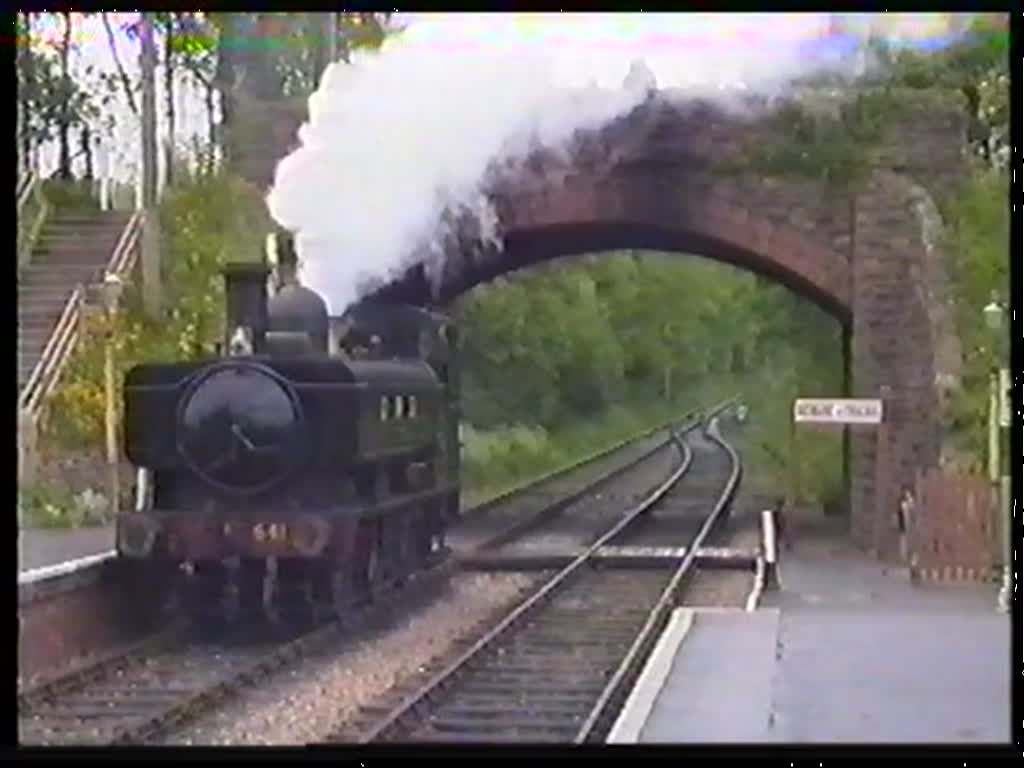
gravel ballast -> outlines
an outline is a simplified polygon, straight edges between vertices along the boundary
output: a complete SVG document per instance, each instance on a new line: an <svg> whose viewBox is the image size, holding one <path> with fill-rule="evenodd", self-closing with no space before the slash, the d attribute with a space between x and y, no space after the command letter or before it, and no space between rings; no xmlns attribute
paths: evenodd
<svg viewBox="0 0 1024 768"><path fill-rule="evenodd" d="M283 670L261 685L245 691L239 698L194 723L163 743L178 745L293 745L317 742L335 730L362 706L427 665L432 659L447 652L454 640L470 635L521 600L538 575L532 574L466 574L453 577L449 589L428 605L400 617L394 625L363 634L342 650L335 650L318 658L305 658L292 669Z"/></svg>
<svg viewBox="0 0 1024 768"><path fill-rule="evenodd" d="M544 521L537 531L529 531L496 551L507 552L529 552L558 551L562 549L589 545L646 498L680 466L683 457L675 445L668 445L660 449L645 462L624 472L594 493L588 494L562 510L555 518Z"/></svg>
<svg viewBox="0 0 1024 768"><path fill-rule="evenodd" d="M448 534L448 544L458 551L468 551L504 527L527 518L539 512L558 500L581 491L608 473L622 468L668 441L668 431L663 431L639 440L614 452L610 455L581 466L562 476L544 482L479 509L468 509L465 517L452 527ZM613 486L615 481L585 496L584 500L591 499ZM627 477L632 473L627 471L623 477Z"/></svg>
<svg viewBox="0 0 1024 768"><path fill-rule="evenodd" d="M754 572L738 569L710 569L696 570L683 592L681 605L688 607L713 607L744 608L754 585ZM749 513L745 514L740 513L728 522L727 528L715 537L712 546L727 547L757 551L760 547L761 536L758 516Z"/></svg>
<svg viewBox="0 0 1024 768"><path fill-rule="evenodd" d="M345 733L345 722L358 717L362 707L375 706L398 686L410 685L469 640L475 639L522 600L544 575L536 573L467 573L453 577L447 587L430 600L413 600L411 606L396 606L391 622L381 621L317 655L304 657L240 694L162 742L177 745L297 745L320 742L338 732ZM681 460L678 450L666 447L644 464L633 469L563 511L554 535L566 535L583 544L602 529L662 482ZM694 594L706 605L744 604L752 583L751 574L711 572L696 574L686 591L689 605ZM480 520L465 520L453 528L468 528L467 544L495 526L495 518L515 519L548 502L544 492L501 504L485 513ZM598 464L621 465L659 439L652 437ZM737 521L720 545L726 545L735 537L749 539L748 526ZM572 477L576 485L596 468L592 466ZM732 578L727 589L718 584L722 575ZM555 484L564 493L567 478ZM705 575L712 578L707 587L701 585Z"/></svg>
<svg viewBox="0 0 1024 768"><path fill-rule="evenodd" d="M260 685L243 691L239 697L186 727L164 743L194 745L294 745L320 741L342 727L344 722L393 688L421 675L431 662L452 652L454 643L479 634L519 603L543 574L503 573L456 575L442 595L426 603L397 609L394 623L358 634L349 647L335 648L316 657L308 657L279 672ZM563 517L600 518L628 508L666 478L679 461L679 452L668 445L653 457L565 510ZM469 519L455 525L448 543L457 545L460 529L481 529L466 537L472 541L494 525L494 518L520 517L530 513L530 504L549 503L546 499L586 484L596 476L640 456L665 439L663 434L641 441L551 484L543 493L512 500L486 512L481 520ZM575 520L569 527L578 529L584 520Z"/></svg>

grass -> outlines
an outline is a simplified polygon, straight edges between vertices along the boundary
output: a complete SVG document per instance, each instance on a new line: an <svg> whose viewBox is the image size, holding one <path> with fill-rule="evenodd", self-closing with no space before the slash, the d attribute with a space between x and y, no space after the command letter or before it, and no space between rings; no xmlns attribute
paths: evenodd
<svg viewBox="0 0 1024 768"><path fill-rule="evenodd" d="M481 432L469 427L464 429L463 477L463 505L471 507L593 456L616 444L682 415L693 408L710 406L724 399L727 389L706 386L688 395L682 395L671 403L660 401L614 407L593 420L576 424L560 430L547 431L538 427L514 425Z"/></svg>
<svg viewBox="0 0 1024 768"><path fill-rule="evenodd" d="M68 529L107 524L111 522L107 509L108 505L105 498L89 489L79 494L52 484L37 483L29 487L19 489L18 502L18 523L20 528L35 529Z"/></svg>
<svg viewBox="0 0 1024 768"><path fill-rule="evenodd" d="M783 389L760 381L745 387L742 396L749 409L748 420L739 441L745 464L744 485L761 493L785 495L789 487L792 461L791 450L791 398ZM798 428L795 443L797 467L797 503L828 505L839 503L844 500L842 440L842 430Z"/></svg>

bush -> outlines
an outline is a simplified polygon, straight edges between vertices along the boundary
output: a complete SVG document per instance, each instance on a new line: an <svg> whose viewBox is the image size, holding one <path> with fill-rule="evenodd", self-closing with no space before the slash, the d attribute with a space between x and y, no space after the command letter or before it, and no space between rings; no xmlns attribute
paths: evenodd
<svg viewBox="0 0 1024 768"><path fill-rule="evenodd" d="M109 523L111 516L109 512L109 500L101 493L88 489L76 494L68 489L56 485L44 484L36 484L19 490L19 526L25 528L68 528Z"/></svg>
<svg viewBox="0 0 1024 768"><path fill-rule="evenodd" d="M591 420L577 422L561 429L546 430L542 427L523 425L503 426L484 430L465 424L463 432L463 472L464 498L469 505L572 464L681 414L689 407L709 404L713 396L706 393L681 393L676 402L650 401L631 405L620 402Z"/></svg>
<svg viewBox="0 0 1024 768"><path fill-rule="evenodd" d="M75 450L102 445L104 430L104 338L112 333L116 357L118 393L124 372L140 362L188 359L208 354L223 332L223 285L219 274L225 262L260 259L266 234L272 226L258 189L238 179L223 175L204 175L189 179L167 192L160 209L166 313L158 320L151 320L142 310L141 287L135 279L127 285L119 315L114 322L97 311L85 314L79 342L59 385L46 408L43 436L59 448Z"/></svg>
<svg viewBox="0 0 1024 768"><path fill-rule="evenodd" d="M483 493L503 488L516 483L528 477L539 475L566 462L565 452L554 444L546 431L540 427L510 426L484 431L465 424L463 431L463 448L464 485L470 493Z"/></svg>
<svg viewBox="0 0 1024 768"><path fill-rule="evenodd" d="M961 387L953 399L948 427L962 456L960 461L980 463L986 454L989 374L1000 360L1007 361L1009 353L1009 327L1005 324L1002 344L995 343L982 315L982 309L990 300L994 289L1005 302L1009 297L1009 260L1010 209L1007 203L1008 176L1004 171L979 169L965 185L960 194L946 206L945 215L949 223L948 238L950 267L956 306L957 327L963 352L963 371ZM1003 323L1011 322L1008 314Z"/></svg>
<svg viewBox="0 0 1024 768"><path fill-rule="evenodd" d="M98 212L100 208L99 202L92 190L92 182L83 180L64 180L53 178L42 182L42 191L50 205L57 209Z"/></svg>

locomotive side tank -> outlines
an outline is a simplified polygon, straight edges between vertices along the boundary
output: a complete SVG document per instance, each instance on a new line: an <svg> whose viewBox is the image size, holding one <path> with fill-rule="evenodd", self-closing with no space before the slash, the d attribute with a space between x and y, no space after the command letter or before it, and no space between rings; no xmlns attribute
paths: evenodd
<svg viewBox="0 0 1024 768"><path fill-rule="evenodd" d="M262 265L231 265L225 270L226 292L225 354L207 360L136 365L124 382L125 453L138 470L136 510L118 518L118 551L142 568L140 583L174 583L172 594L203 618L234 618L257 611L277 622L288 616L316 617L327 611L344 620L354 602L370 597L388 582L401 580L444 553L444 518L459 508L458 383L453 324L447 317L415 307L358 305L340 318L331 318L321 297L295 280L293 254L286 240L275 295L268 300L268 270Z"/></svg>

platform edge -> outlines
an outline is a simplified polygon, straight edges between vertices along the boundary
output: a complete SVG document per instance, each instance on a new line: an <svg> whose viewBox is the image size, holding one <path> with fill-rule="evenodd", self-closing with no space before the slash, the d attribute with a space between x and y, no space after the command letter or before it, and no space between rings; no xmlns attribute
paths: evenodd
<svg viewBox="0 0 1024 768"><path fill-rule="evenodd" d="M691 608L677 608L673 612L666 627L657 643L607 738L605 743L637 743L641 732L667 679L679 647L692 627L696 611Z"/></svg>

